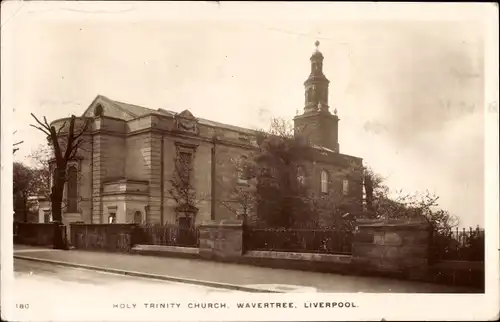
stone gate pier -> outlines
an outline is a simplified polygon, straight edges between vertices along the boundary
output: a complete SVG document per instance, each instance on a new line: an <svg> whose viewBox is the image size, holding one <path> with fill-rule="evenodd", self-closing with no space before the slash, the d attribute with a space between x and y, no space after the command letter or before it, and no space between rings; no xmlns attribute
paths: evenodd
<svg viewBox="0 0 500 322"><path fill-rule="evenodd" d="M377 271L388 273L401 274L412 279L419 279L426 275L429 265L429 248L431 232L431 226L427 219L423 216L417 216L406 219L398 220L357 220L358 231L354 236L352 256L352 261L354 266L363 270Z"/></svg>

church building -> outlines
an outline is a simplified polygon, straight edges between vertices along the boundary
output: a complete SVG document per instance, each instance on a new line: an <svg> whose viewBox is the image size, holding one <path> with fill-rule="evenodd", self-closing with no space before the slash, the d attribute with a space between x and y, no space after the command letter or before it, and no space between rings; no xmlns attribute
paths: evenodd
<svg viewBox="0 0 500 322"><path fill-rule="evenodd" d="M87 223L174 223L190 226L205 220L233 219L237 216L219 201L231 202L231 192L234 184L246 184L238 176L233 160L245 156L256 148L256 131L197 117L188 110L181 111L157 110L118 101L98 95L80 117L76 118L76 128L89 121L87 129L84 134L85 142L68 165L63 219L65 223L80 221ZM303 112L294 118L295 134L308 136L312 153L304 157L299 170L299 179L319 193L327 195L332 191L349 199L350 209L362 209L362 158L340 154L338 130L339 122L336 109L332 112L328 103L328 92L329 82L323 72L324 57L317 47L310 58L311 72L305 83L305 101ZM172 187L171 180L174 175L176 161L179 157L189 160L192 170L192 182L197 198L197 212L193 217L176 210L176 204L169 191ZM69 123L67 118L55 120L51 125L57 128ZM328 217L322 222L328 225Z"/></svg>

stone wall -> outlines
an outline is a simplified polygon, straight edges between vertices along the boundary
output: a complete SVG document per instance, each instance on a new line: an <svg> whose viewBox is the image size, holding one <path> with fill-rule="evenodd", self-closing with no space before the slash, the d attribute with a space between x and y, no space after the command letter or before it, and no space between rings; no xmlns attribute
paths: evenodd
<svg viewBox="0 0 500 322"><path fill-rule="evenodd" d="M430 226L426 218L421 216L406 220L358 220L358 231L354 236L354 240L352 249L353 263L360 269L378 271L396 274L402 274L411 278L421 278L427 274L429 253L430 231Z"/></svg>
<svg viewBox="0 0 500 322"><path fill-rule="evenodd" d="M136 224L91 224L71 223L71 234L70 238L72 246L77 249L98 251L121 252L129 252L132 247L132 235Z"/></svg>
<svg viewBox="0 0 500 322"><path fill-rule="evenodd" d="M142 133L140 134L133 135L126 138L126 166L125 175L127 179L140 180L146 180L149 172L149 168L146 162L146 160L148 153L148 147L147 143L149 135L148 133Z"/></svg>
<svg viewBox="0 0 500 322"><path fill-rule="evenodd" d="M228 221L230 220L224 220L218 223L214 221L203 222L199 227L199 253L202 258L211 259L235 259L240 258L243 254L243 222L238 220Z"/></svg>
<svg viewBox="0 0 500 322"><path fill-rule="evenodd" d="M294 117L294 123L295 131L299 133L316 145L322 146L335 151L339 153L338 134L338 124L339 120L336 115L326 114L317 111L316 113L304 114Z"/></svg>
<svg viewBox="0 0 500 322"><path fill-rule="evenodd" d="M149 168L149 173L147 179L149 182L149 199L148 203L149 209L147 215L147 222L161 223L161 204L162 194L161 187L162 175L161 171L162 135L155 132L150 132L145 142L147 148L144 150L146 163Z"/></svg>
<svg viewBox="0 0 500 322"><path fill-rule="evenodd" d="M89 135L85 135L85 142L80 150L77 155L81 157L78 161L79 165L78 186L78 194L79 198L78 205L78 210L81 214L81 220L90 223L92 219L91 209L92 189L93 191L92 182L92 137Z"/></svg>
<svg viewBox="0 0 500 322"><path fill-rule="evenodd" d="M14 244L21 244L37 246L53 246L54 236L54 231L56 227L54 223L14 223Z"/></svg>

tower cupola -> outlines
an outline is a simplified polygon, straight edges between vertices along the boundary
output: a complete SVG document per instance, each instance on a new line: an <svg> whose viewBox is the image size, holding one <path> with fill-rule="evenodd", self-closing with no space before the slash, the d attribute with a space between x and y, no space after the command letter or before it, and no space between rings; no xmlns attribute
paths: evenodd
<svg viewBox="0 0 500 322"><path fill-rule="evenodd" d="M311 57L310 58L311 68L310 75L304 83L305 89L305 103L304 112L307 113L319 111L328 112L329 108L328 103L328 91L329 81L323 73L323 64L324 56L319 50L319 41L315 41L316 48Z"/></svg>
<svg viewBox="0 0 500 322"><path fill-rule="evenodd" d="M324 56L319 50L319 41L315 41L316 48L310 59L310 64L311 70L307 79L304 83L305 91L305 100L304 113L297 115L294 119L294 129L295 135L299 135L306 139L310 144L326 148L338 153L339 152L338 135L338 125L339 119L335 108L334 114L330 114L328 100L329 81L324 74L323 67Z"/></svg>

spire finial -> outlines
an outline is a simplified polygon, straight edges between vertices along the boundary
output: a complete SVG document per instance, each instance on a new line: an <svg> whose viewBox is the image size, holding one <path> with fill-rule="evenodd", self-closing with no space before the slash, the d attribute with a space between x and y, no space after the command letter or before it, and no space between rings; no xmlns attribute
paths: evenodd
<svg viewBox="0 0 500 322"><path fill-rule="evenodd" d="M318 51L318 48L320 44L319 40L316 40L315 42L315 46Z"/></svg>

